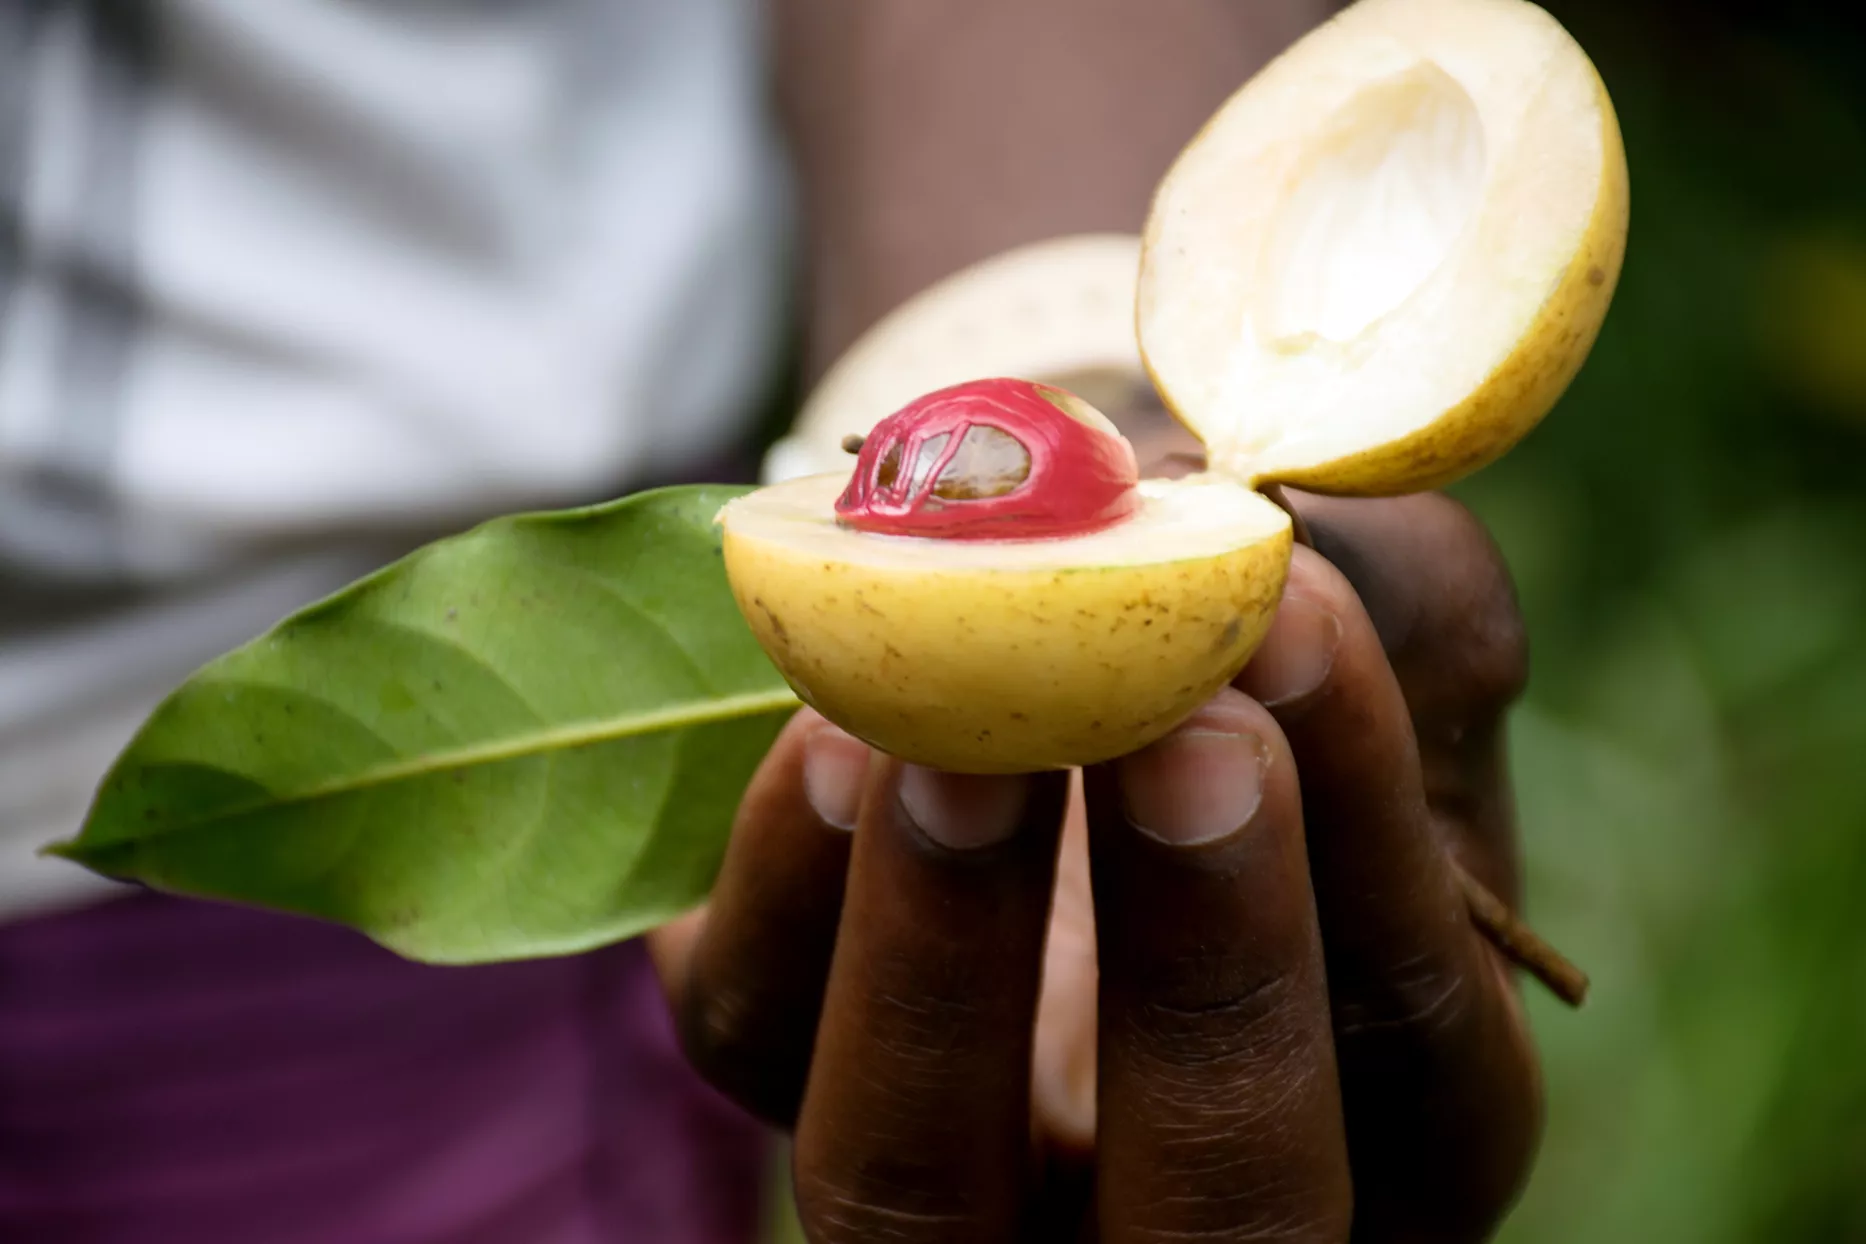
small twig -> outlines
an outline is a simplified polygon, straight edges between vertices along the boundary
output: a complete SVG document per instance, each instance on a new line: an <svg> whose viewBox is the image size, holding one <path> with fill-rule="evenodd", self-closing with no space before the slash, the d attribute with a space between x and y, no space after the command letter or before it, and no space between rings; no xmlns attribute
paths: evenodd
<svg viewBox="0 0 1866 1244"><path fill-rule="evenodd" d="M841 439L841 448L848 454L859 454L865 443L866 438L862 435L850 434Z"/></svg>
<svg viewBox="0 0 1866 1244"><path fill-rule="evenodd" d="M1463 894L1472 922L1500 952L1512 962L1535 977L1559 999L1573 1008L1585 1002L1590 982L1586 974L1536 933L1502 901L1454 860L1453 869Z"/></svg>

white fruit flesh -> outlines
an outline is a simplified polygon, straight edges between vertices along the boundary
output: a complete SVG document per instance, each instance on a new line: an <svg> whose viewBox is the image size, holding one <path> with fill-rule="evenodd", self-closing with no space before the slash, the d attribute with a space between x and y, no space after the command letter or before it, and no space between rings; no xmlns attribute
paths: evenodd
<svg viewBox="0 0 1866 1244"><path fill-rule="evenodd" d="M1138 236L1078 235L1028 245L975 265L925 290L880 321L839 360L809 398L789 434L768 455L763 472L768 483L846 468L842 438L867 433L879 420L926 394L965 381L1004 374L1057 385L1104 409L1117 409L1145 379L1134 331L1133 311L1140 247Z"/></svg>
<svg viewBox="0 0 1866 1244"><path fill-rule="evenodd" d="M1289 481L1330 491L1383 493L1442 483L1499 456L1547 410L1587 354L1617 276L1625 232L1626 167L1612 108L1590 61L1552 17L1522 0L1362 0L1307 37L1235 95L1188 148L1160 187L1146 233L1137 314L1143 352L1164 398L1205 442L1214 465L1250 482Z"/></svg>
<svg viewBox="0 0 1866 1244"><path fill-rule="evenodd" d="M1176 480L1141 480L1142 506L1135 515L1103 530L1065 538L1021 541L942 539L881 535L849 529L835 522L834 503L849 481L845 472L803 478L764 488L727 504L720 517L728 537L782 543L799 558L844 561L917 573L1014 571L1092 568L1154 564L1214 556L1274 535L1290 526L1287 514L1265 498L1222 477L1200 474Z"/></svg>

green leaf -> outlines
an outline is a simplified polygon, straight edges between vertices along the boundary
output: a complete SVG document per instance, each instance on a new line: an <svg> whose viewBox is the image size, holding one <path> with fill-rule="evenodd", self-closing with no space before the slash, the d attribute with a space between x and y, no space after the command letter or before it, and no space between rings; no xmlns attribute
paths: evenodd
<svg viewBox="0 0 1866 1244"><path fill-rule="evenodd" d="M630 936L690 908L713 882L739 795L796 701L744 625L727 587L713 515L740 488L663 489L588 509L502 519L428 547L292 617L265 636L203 668L157 709L103 782L81 835L50 850L103 873L170 891L296 912L351 925L407 957L455 964L574 952Z"/></svg>

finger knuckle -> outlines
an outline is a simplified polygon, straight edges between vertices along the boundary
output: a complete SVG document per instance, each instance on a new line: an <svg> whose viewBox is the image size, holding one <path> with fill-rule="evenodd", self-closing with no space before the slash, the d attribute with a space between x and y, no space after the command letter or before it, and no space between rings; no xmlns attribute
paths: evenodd
<svg viewBox="0 0 1866 1244"><path fill-rule="evenodd" d="M799 1170L794 1182L794 1198L799 1221L812 1244L870 1244L874 1241L991 1241L1004 1237L978 1208L946 1189L944 1181L929 1177L929 1172L910 1168L896 1168L876 1162L855 1170L828 1172Z"/></svg>
<svg viewBox="0 0 1866 1244"><path fill-rule="evenodd" d="M676 1027L683 1053L705 1080L725 1092L737 1078L733 1072L757 1049L753 999L740 990L728 988L697 988L690 993L678 1017Z"/></svg>
<svg viewBox="0 0 1866 1244"><path fill-rule="evenodd" d="M1468 688L1479 701L1497 706L1514 701L1522 692L1527 677L1529 657L1527 632L1515 586L1503 555L1480 521L1459 502L1437 495L1444 546L1455 551L1447 560L1457 567L1461 590L1445 593L1440 597L1441 625L1433 630L1461 654Z"/></svg>
<svg viewBox="0 0 1866 1244"><path fill-rule="evenodd" d="M1498 709L1516 701L1525 690L1529 671L1529 643L1527 630L1513 587L1506 573L1499 572L1496 580L1480 593L1465 617L1463 652L1467 686L1477 704Z"/></svg>
<svg viewBox="0 0 1866 1244"><path fill-rule="evenodd" d="M1175 1148L1186 1150L1189 1157L1210 1147L1210 1137L1223 1136L1236 1141L1287 1134L1291 1120L1301 1117L1325 1086L1318 1083L1319 1069L1295 1039L1284 1037L1241 1049L1228 1049L1199 1063L1146 1059L1138 1065L1142 1075L1132 1091L1134 1099L1154 1116L1175 1119L1182 1130L1182 1141L1163 1146L1169 1156Z"/></svg>
<svg viewBox="0 0 1866 1244"><path fill-rule="evenodd" d="M1334 1000L1335 1029L1342 1038L1358 1038L1373 1035L1388 1037L1408 1035L1430 1040L1464 1024L1481 996L1478 986L1469 974L1434 955L1418 955L1389 966L1376 983Z"/></svg>
<svg viewBox="0 0 1866 1244"><path fill-rule="evenodd" d="M1150 965L1147 998L1129 1003L1106 1057L1126 1117L1149 1120L1157 1169L1184 1172L1183 1178L1161 1183L1124 1224L1123 1239L1171 1241L1265 1241L1340 1244L1348 1238L1353 1194L1336 1124L1338 1092L1318 974L1304 956L1287 947L1267 961L1241 965L1231 960L1193 956Z"/></svg>
<svg viewBox="0 0 1866 1244"><path fill-rule="evenodd" d="M1231 1221L1207 1227L1165 1226L1156 1228L1140 1227L1131 1234L1137 1244L1347 1244L1351 1234L1351 1215L1344 1200L1323 1205L1311 1205L1313 1198L1304 1196L1301 1203L1290 1206L1266 1205L1260 1195L1251 1197L1249 1205L1241 1207L1246 1215L1242 1221ZM1222 1211L1224 1198L1205 1197L1208 1207Z"/></svg>
<svg viewBox="0 0 1866 1244"><path fill-rule="evenodd" d="M1191 963L1165 973L1162 984L1129 1011L1129 1022L1136 1035L1162 1059L1196 1065L1253 1043L1266 1033L1273 1033L1287 1026L1284 1021L1297 1010L1300 998L1299 975L1294 967L1278 967L1249 974L1225 972L1223 966ZM1171 979L1176 976L1182 979L1176 988Z"/></svg>
<svg viewBox="0 0 1866 1244"><path fill-rule="evenodd" d="M1136 1085L1157 1109L1176 1117L1203 1120L1225 1132L1274 1126L1314 1090L1312 1045L1322 1027L1300 973L1293 969L1232 976L1190 988L1156 988L1148 998L1126 1008L1123 1028L1129 1058L1143 1072Z"/></svg>
<svg viewBox="0 0 1866 1244"><path fill-rule="evenodd" d="M1154 1171L1140 1177L1151 1185L1147 1194L1130 1193L1112 1237L1132 1241L1276 1242L1280 1244L1346 1244L1353 1221L1354 1191L1344 1148L1336 1141L1318 1143L1312 1123L1321 1111L1257 1124L1221 1114L1176 1114L1170 1131L1148 1155Z"/></svg>

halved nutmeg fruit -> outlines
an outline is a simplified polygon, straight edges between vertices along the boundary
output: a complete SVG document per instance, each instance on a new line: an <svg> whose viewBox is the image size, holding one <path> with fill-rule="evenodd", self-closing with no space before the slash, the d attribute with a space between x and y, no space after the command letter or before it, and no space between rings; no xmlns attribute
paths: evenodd
<svg viewBox="0 0 1866 1244"><path fill-rule="evenodd" d="M1164 404L1206 444L1208 471L1177 480L1137 480L1132 449L1086 400L1040 380L984 378L871 412L855 467L786 481L736 500L722 511L726 563L737 601L767 651L802 698L845 729L902 758L961 772L1016 772L1090 764L1139 748L1173 728L1241 668L1267 630L1286 578L1292 536L1288 516L1257 490L1278 482L1345 495L1383 495L1441 486L1495 460L1537 424L1582 365L1605 315L1624 255L1628 189L1623 150L1609 97L1585 54L1550 16L1523 0L1361 0L1297 44L1224 104L1161 182L1142 240L1135 284L1139 352ZM895 323L878 342L859 343L830 378L845 389L886 388L886 370L863 359L908 352ZM1005 335L1016 320L979 309ZM947 289L938 305L959 306L966 296Z"/></svg>

